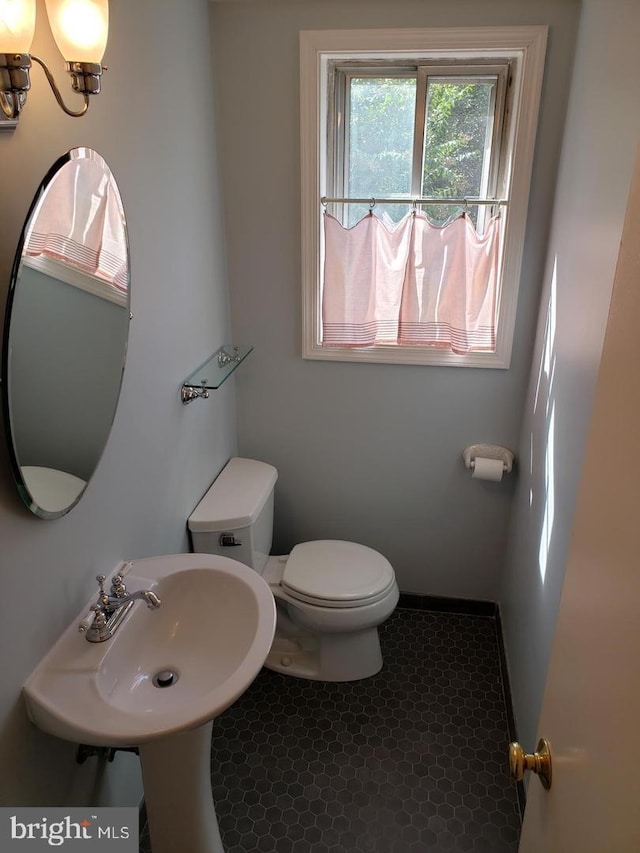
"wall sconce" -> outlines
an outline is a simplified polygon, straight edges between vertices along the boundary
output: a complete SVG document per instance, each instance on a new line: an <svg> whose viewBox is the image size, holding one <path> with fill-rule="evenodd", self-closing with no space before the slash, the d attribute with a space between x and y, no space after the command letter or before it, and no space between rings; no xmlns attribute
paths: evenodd
<svg viewBox="0 0 640 853"><path fill-rule="evenodd" d="M101 63L108 37L108 0L46 0L46 10L53 36L66 64L66 68L71 77L72 90L83 95L84 105L79 111L71 110L66 106L50 71L42 59L29 53L35 29L36 0L0 0L0 106L8 119L17 119L24 104L30 85L30 70L33 60L42 67L58 103L65 113L76 118L85 114L89 106L89 97L100 92L103 67Z"/></svg>

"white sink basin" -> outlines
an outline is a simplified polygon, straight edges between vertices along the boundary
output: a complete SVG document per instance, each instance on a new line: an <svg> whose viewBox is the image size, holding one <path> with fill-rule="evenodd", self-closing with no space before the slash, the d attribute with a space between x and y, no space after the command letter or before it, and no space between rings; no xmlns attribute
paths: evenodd
<svg viewBox="0 0 640 853"><path fill-rule="evenodd" d="M91 644L78 630L78 622L86 615L92 600L37 667L23 687L30 719L42 730L70 741L100 746L136 746L202 726L234 702L249 686L264 663L272 642L275 625L275 604L268 586L257 573L237 561L218 556L199 554L180 555L135 560L126 579L128 593L143 589L153 590L162 602L158 610L149 610L143 601L137 601L111 640ZM170 687L156 687L152 677L165 669L178 676Z"/></svg>

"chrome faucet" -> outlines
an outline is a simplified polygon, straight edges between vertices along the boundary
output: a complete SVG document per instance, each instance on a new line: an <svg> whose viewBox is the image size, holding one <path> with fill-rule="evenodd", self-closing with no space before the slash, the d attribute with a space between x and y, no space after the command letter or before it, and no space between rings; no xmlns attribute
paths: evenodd
<svg viewBox="0 0 640 853"><path fill-rule="evenodd" d="M129 602L141 599L145 600L149 609L155 609L160 606L161 602L158 596L150 590L142 590L129 594L127 591L124 581L123 574L119 573L113 577L111 584L110 594L105 593L104 584L106 579L104 575L100 575L96 576L99 586L99 599L106 611L112 610Z"/></svg>
<svg viewBox="0 0 640 853"><path fill-rule="evenodd" d="M149 609L156 609L161 606L161 601L157 595L151 590L141 590L130 594L126 592L120 596L114 595L105 595L100 597L105 612L112 612L118 608L124 606L128 603L138 600L145 600Z"/></svg>
<svg viewBox="0 0 640 853"><path fill-rule="evenodd" d="M106 579L104 575L97 575L96 579L99 585L99 591L97 603L90 608L91 612L78 626L79 631L85 634L86 639L90 642L102 642L111 638L136 600L144 600L149 609L157 609L162 604L160 599L152 590L141 590L131 593L127 593L122 574L116 574L112 580L110 594L105 591L104 584Z"/></svg>

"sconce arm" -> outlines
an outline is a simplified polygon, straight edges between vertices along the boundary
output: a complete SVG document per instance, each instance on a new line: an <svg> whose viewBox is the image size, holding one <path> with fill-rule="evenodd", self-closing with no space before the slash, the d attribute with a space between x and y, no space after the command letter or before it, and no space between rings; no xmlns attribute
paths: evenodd
<svg viewBox="0 0 640 853"><path fill-rule="evenodd" d="M59 105L68 116L75 117L81 117L88 111L90 99L88 93L83 93L84 105L80 110L75 111L68 108L63 101L62 97L53 77L45 62L33 54L30 54L32 60L36 62L42 67L48 82Z"/></svg>

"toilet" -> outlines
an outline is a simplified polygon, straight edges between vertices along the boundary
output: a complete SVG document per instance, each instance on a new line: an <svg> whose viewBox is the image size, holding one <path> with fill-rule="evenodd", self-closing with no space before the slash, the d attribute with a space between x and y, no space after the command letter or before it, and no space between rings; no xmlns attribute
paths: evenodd
<svg viewBox="0 0 640 853"><path fill-rule="evenodd" d="M236 457L230 460L204 496L188 520L194 552L223 555L239 560L259 572L272 589L277 608L277 623L275 637L265 665L269 669L307 679L338 682L362 679L375 674L383 666L377 627L390 616L398 602L399 592L392 566L380 553L366 546L342 540L320 540L297 544L288 556L270 556L272 540L274 487L278 476L274 467L263 462Z"/></svg>

